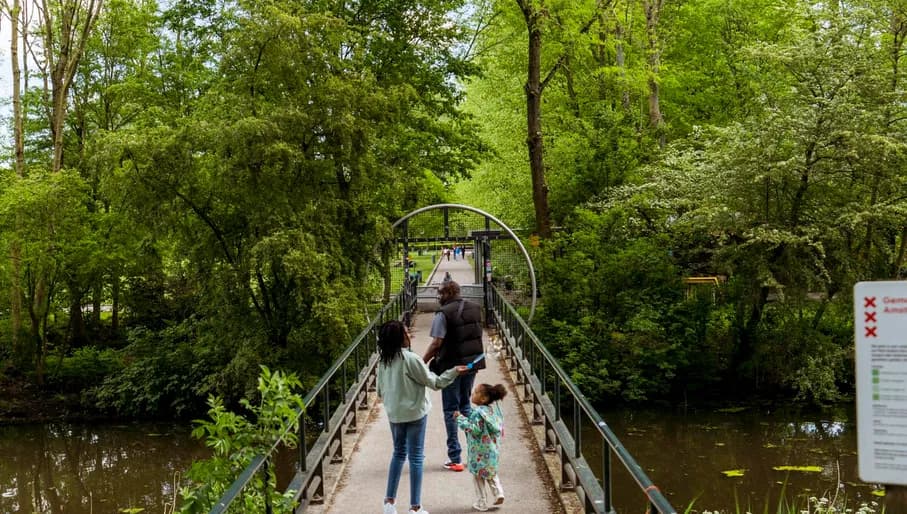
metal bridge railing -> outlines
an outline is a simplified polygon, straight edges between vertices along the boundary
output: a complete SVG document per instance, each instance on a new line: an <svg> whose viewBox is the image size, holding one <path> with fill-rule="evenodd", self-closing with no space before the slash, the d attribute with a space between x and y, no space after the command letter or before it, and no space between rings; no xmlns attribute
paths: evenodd
<svg viewBox="0 0 907 514"><path fill-rule="evenodd" d="M576 490L586 513L613 514L611 454L615 454L648 498L650 513L675 514L675 510L660 491L652 482L594 408L514 308L499 292L492 286L490 295L493 305L493 312L501 335L511 371L516 373L518 387L524 386L524 399L532 402L533 424L544 425L546 452L558 452L561 469L561 490ZM607 443L601 457L601 481L597 478L583 454L583 448L589 444L583 441L583 427L590 428L598 444ZM562 417L565 408L572 414L571 419Z"/></svg>
<svg viewBox="0 0 907 514"><path fill-rule="evenodd" d="M388 303L335 361L314 387L304 396L305 411L297 412L298 438L298 455L294 476L285 491L293 491L293 500L299 504L294 511L302 513L308 505L323 503L325 495L325 460L338 464L343 458L343 432L352 433L358 429L356 410L368 410L368 393L375 390L377 366L377 330L385 321L402 318L414 309L416 301L416 283L410 282ZM208 514L219 514L227 512L232 502L241 496L244 491L253 486L257 474L262 474L264 479L256 482L267 489L269 483L268 476L274 469L273 462L275 453L292 427L288 427L273 445L267 454L255 456ZM311 446L307 431L305 416L320 418L318 434ZM266 513L271 514L270 507L266 505Z"/></svg>

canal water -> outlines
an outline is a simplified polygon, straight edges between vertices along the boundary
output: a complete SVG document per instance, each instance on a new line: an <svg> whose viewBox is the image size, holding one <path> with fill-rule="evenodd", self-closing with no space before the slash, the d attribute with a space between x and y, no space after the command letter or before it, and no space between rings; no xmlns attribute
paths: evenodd
<svg viewBox="0 0 907 514"><path fill-rule="evenodd" d="M847 498L847 507L877 501L881 506L883 499L873 492L879 487L859 481L857 466L855 413L852 405L825 411L763 408L731 409L723 412L694 410L622 410L602 413L604 419L640 465L678 511L682 512L692 505L692 511L754 512L787 512L804 512L809 497ZM618 512L642 512L647 502L640 489L616 458L612 456L612 469L615 474L613 499ZM583 448L597 474L601 468L601 451L592 443L601 439L590 430L584 430Z"/></svg>
<svg viewBox="0 0 907 514"><path fill-rule="evenodd" d="M851 505L856 501L881 500L857 477L855 418L852 406L823 412L753 408L735 412L683 410L622 410L602 412L604 418L641 466L681 513L692 503L692 511L777 512L780 504L803 506L807 496L846 495ZM119 425L47 424L0 427L0 513L23 512L94 514L129 512L168 513L191 461L209 455L202 443L191 438L189 427L164 424L123 424ZM614 457L614 502L618 513L644 512L646 501L640 489ZM601 445L590 429L584 429L583 450L597 474L601 469ZM812 466L819 471L775 471L775 466ZM728 477L723 471L736 471L743 476ZM797 513L804 508L784 510Z"/></svg>
<svg viewBox="0 0 907 514"><path fill-rule="evenodd" d="M0 513L37 513L96 514L134 512L161 514L170 511L181 482L193 460L206 458L209 454L202 443L192 438L188 427L178 427L171 424L147 424L98 425L53 423L49 424L0 426Z"/></svg>

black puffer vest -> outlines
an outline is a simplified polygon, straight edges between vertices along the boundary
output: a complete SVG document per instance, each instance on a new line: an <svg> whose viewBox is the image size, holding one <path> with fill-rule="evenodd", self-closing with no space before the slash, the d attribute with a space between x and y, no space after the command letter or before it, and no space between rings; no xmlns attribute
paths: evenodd
<svg viewBox="0 0 907 514"><path fill-rule="evenodd" d="M446 335L436 358L438 366L442 371L457 365L463 365L473 361L479 354L483 353L482 332L482 308L477 304L460 299L455 299L442 306L439 310L446 318ZM473 370L483 369L486 367L484 358L474 365Z"/></svg>

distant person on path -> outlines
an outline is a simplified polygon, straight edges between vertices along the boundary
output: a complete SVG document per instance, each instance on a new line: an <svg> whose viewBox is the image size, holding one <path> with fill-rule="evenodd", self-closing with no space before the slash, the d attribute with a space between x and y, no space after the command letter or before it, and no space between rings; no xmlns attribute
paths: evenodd
<svg viewBox="0 0 907 514"><path fill-rule="evenodd" d="M466 366L452 366L439 376L431 372L423 361L410 350L410 335L404 324L396 320L391 320L380 326L378 338L379 360L377 384L378 394L382 399L389 421L393 444L393 452L389 467L386 494L384 499L383 514L397 514L395 499L404 463L409 458L410 490L410 514L420 513L429 514L421 505L421 488L423 472L424 444L428 414L431 404L427 388L437 390L453 382L459 375L467 371Z"/></svg>
<svg viewBox="0 0 907 514"><path fill-rule="evenodd" d="M445 272L445 274L442 281L442 286L452 281L452 277L450 273L451 272Z"/></svg>
<svg viewBox="0 0 907 514"><path fill-rule="evenodd" d="M439 287L439 298L440 308L433 319L430 335L433 339L423 357L426 363L431 362L431 369L436 372L458 365L464 365L472 362L483 353L482 307L477 304L460 298L460 285L455 281L451 281ZM468 417L471 411L470 398L477 370L485 368L485 360L478 360L469 372L458 377L448 386L442 389L442 400L447 438L447 460L443 466L447 469L459 472L463 470L457 425L454 413L458 411Z"/></svg>
<svg viewBox="0 0 907 514"><path fill-rule="evenodd" d="M485 488L487 484L493 496L493 505L501 505L505 500L498 474L498 467L500 448L498 439L503 437L503 412L499 401L508 394L504 385L479 384L474 390L471 400L475 406L468 416L455 412L458 425L466 434L468 453L467 468L474 477L474 485L477 499L473 506L476 511L488 511L488 503Z"/></svg>

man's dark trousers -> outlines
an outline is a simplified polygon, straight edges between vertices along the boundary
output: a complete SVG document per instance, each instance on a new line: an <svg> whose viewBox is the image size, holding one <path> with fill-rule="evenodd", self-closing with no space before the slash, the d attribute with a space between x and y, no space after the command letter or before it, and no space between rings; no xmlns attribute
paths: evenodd
<svg viewBox="0 0 907 514"><path fill-rule="evenodd" d="M442 403L447 434L447 445L449 461L453 463L461 463L461 447L459 443L457 423L453 412L458 411L465 416L469 416L471 409L470 399L476 375L474 372L457 377L450 385L441 390Z"/></svg>

